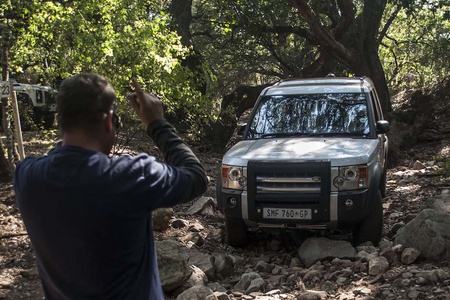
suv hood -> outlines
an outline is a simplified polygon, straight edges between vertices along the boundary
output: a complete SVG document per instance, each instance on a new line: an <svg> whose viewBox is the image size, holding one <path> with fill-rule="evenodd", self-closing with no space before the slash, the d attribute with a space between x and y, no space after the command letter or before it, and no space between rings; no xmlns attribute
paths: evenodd
<svg viewBox="0 0 450 300"><path fill-rule="evenodd" d="M248 160L269 160L273 161L277 160L281 161L294 160L330 160L332 166L338 166L364 164L373 160L377 152L380 143L378 139L362 139L340 138L322 138L320 139L316 138L290 138L246 140L239 142L228 151L223 158L223 164L242 166L247 166Z"/></svg>

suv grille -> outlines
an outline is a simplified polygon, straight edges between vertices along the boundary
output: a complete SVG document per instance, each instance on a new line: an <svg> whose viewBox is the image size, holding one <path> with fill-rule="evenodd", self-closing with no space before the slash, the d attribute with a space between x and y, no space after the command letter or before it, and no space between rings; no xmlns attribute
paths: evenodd
<svg viewBox="0 0 450 300"><path fill-rule="evenodd" d="M284 173L274 173L270 174L264 174L256 177L256 183L257 193L281 193L285 192L304 193L320 193L321 189L321 177L317 176L309 177L307 176L311 174L304 174L300 173L296 174Z"/></svg>
<svg viewBox="0 0 450 300"><path fill-rule="evenodd" d="M331 165L330 161L287 162L249 161L248 166L248 197L250 212L265 207L288 208L316 208L322 211L328 211L331 185Z"/></svg>

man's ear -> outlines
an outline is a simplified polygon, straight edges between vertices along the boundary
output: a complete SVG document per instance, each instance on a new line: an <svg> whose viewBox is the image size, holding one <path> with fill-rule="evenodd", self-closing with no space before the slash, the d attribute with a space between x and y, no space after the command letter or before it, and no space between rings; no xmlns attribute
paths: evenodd
<svg viewBox="0 0 450 300"><path fill-rule="evenodd" d="M111 111L107 113L106 122L106 128L108 132L112 132L113 130L113 124L112 120L113 112Z"/></svg>

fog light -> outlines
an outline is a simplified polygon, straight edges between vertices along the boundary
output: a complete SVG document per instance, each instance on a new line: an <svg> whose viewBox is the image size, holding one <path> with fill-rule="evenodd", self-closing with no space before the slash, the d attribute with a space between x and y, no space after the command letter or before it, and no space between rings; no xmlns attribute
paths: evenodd
<svg viewBox="0 0 450 300"><path fill-rule="evenodd" d="M345 182L345 178L341 176L339 176L335 178L333 182L335 187L340 188L342 187Z"/></svg>
<svg viewBox="0 0 450 300"><path fill-rule="evenodd" d="M237 200L234 198L229 198L228 201L229 207L232 208L236 207L237 203Z"/></svg>
<svg viewBox="0 0 450 300"><path fill-rule="evenodd" d="M243 186L243 188L247 186L247 178L245 177L240 177L238 181L241 186L242 188Z"/></svg>

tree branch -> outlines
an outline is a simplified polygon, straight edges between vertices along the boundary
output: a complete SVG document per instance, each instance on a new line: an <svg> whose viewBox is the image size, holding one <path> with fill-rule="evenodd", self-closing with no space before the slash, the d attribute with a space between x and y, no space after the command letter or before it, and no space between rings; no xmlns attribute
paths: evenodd
<svg viewBox="0 0 450 300"><path fill-rule="evenodd" d="M310 7L305 0L288 0L289 4L298 10L308 24L311 29L317 40L319 45L323 48L320 49L329 53L336 59L346 65L350 65L355 63L355 55L353 54L345 47L327 32ZM344 5L345 1L340 4Z"/></svg>
<svg viewBox="0 0 450 300"><path fill-rule="evenodd" d="M0 239L12 238L17 237L29 235L25 232L20 232L18 233L12 234L8 234L2 235L1 234Z"/></svg>
<svg viewBox="0 0 450 300"><path fill-rule="evenodd" d="M337 3L338 3L339 9L341 12L341 17L334 31L334 37L336 40L340 40L348 29L352 22L354 21L356 13L355 8L352 1L350 0L338 0Z"/></svg>
<svg viewBox="0 0 450 300"><path fill-rule="evenodd" d="M361 31L363 34L361 41L362 43L362 51L366 51L370 49L374 50L378 49L379 41L374 37L378 37L378 31L380 27L382 17L386 4L387 0L364 0L363 16L361 24Z"/></svg>
<svg viewBox="0 0 450 300"><path fill-rule="evenodd" d="M389 28L397 16L399 12L402 8L401 4L398 4L395 10L391 15L382 29L379 34L377 43L380 45L383 39L386 35Z"/></svg>
<svg viewBox="0 0 450 300"><path fill-rule="evenodd" d="M318 43L317 42L313 35L307 30L303 28L290 26L278 26L272 27L258 26L258 29L260 29L260 32L274 33L281 34L295 34L306 39L307 40L314 43Z"/></svg>

